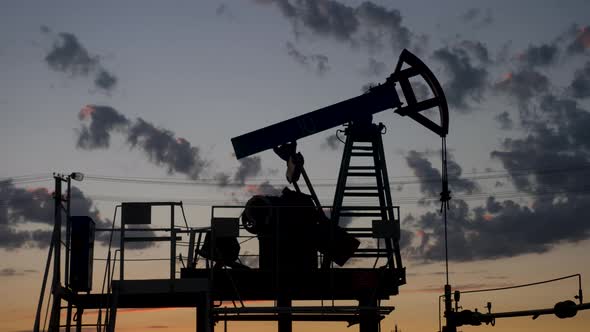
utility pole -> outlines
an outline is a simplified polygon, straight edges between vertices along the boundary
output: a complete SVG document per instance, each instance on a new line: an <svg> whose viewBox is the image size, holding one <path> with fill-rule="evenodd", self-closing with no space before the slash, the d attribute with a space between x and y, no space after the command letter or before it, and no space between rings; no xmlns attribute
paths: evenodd
<svg viewBox="0 0 590 332"><path fill-rule="evenodd" d="M53 246L54 258L52 285L52 291L53 301L50 320L49 331L53 331L58 332L60 324L61 288L61 275L60 271L61 265L61 228L62 206L62 185L63 177L58 174L54 174L55 187L54 190L54 233L51 245Z"/></svg>

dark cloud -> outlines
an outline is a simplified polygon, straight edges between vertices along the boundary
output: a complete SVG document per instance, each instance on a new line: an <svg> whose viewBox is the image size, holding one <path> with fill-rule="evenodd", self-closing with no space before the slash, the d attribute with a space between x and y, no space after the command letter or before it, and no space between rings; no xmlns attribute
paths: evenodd
<svg viewBox="0 0 590 332"><path fill-rule="evenodd" d="M505 130L509 130L513 128L514 124L512 119L507 111L503 111L505 112L499 113L496 117L495 115L495 119L499 124L501 129Z"/></svg>
<svg viewBox="0 0 590 332"><path fill-rule="evenodd" d="M261 164L261 158L257 156L253 157L249 157L243 158L238 160L239 164L240 164L234 176L234 181L240 184L244 184L247 177L254 177L260 174L262 169Z"/></svg>
<svg viewBox="0 0 590 332"><path fill-rule="evenodd" d="M542 253L551 249L554 245L564 242L577 242L590 237L590 225L586 221L590 214L584 207L590 202L587 197L575 197L570 201L535 201L532 206L520 205L510 199L498 203L492 196L485 205L470 209L463 200L453 200L448 215L448 231L449 259L455 261L467 261L508 257L530 253ZM415 226L423 233L417 246L406 249L412 257L429 261L439 261L444 259L444 229L441 215L437 212L428 212L417 219Z"/></svg>
<svg viewBox="0 0 590 332"><path fill-rule="evenodd" d="M407 153L406 162L420 182L420 191L424 194L431 197L440 195L441 189L441 174L439 170L434 167L430 161L426 158L426 154L412 150ZM449 176L449 188L454 193L465 193L470 194L478 191L478 187L475 182L462 177L462 169L459 164L455 162L451 157L447 161L447 169Z"/></svg>
<svg viewBox="0 0 590 332"><path fill-rule="evenodd" d="M375 76L379 77L383 76L387 68L387 65L383 62L377 60L373 58L369 58L366 67L362 69L362 73L368 76Z"/></svg>
<svg viewBox="0 0 590 332"><path fill-rule="evenodd" d="M531 67L546 67L554 64L557 60L559 53L559 47L555 44L544 44L539 46L530 45L523 53L518 56L519 61L526 66Z"/></svg>
<svg viewBox="0 0 590 332"><path fill-rule="evenodd" d="M494 21L491 9L470 8L464 12L459 16L461 20L470 25L474 27L479 28L485 27L491 25Z"/></svg>
<svg viewBox="0 0 590 332"><path fill-rule="evenodd" d="M474 57L482 63L486 64L491 62L491 61L488 49L486 45L479 41L464 40L460 42L460 46L467 51Z"/></svg>
<svg viewBox="0 0 590 332"><path fill-rule="evenodd" d="M295 47L291 42L287 42L286 45L287 54L298 63L303 66L314 71L317 75L322 76L330 70L329 61L328 57L326 55L318 54L305 55L295 48Z"/></svg>
<svg viewBox="0 0 590 332"><path fill-rule="evenodd" d="M9 249L16 249L26 247L44 248L50 244L52 231L50 230L54 223L54 207L53 194L47 188L30 188L26 189L17 187L10 181L2 181L0 185L0 248ZM76 187L72 185L71 202L71 215L82 215L91 217L94 221L97 228L110 228L111 224L110 220L102 218L99 211L94 207L94 202ZM97 243L108 245L110 235L103 232L96 232ZM140 248L149 246L149 244L138 244L129 248ZM22 228L23 224L29 224L33 227Z"/></svg>
<svg viewBox="0 0 590 332"><path fill-rule="evenodd" d="M590 97L590 60L584 66L584 67L580 69L575 72L573 80L568 88L571 95L575 98L586 98Z"/></svg>
<svg viewBox="0 0 590 332"><path fill-rule="evenodd" d="M352 46L365 46L370 52L382 49L382 45L386 42L395 50L411 47L415 49L421 49L427 40L426 36L418 36L412 33L402 22L403 18L399 10L395 9L388 9L370 1L364 1L359 6L353 7L331 0L299 0L295 1L283 0L271 0L269 1L256 1L260 4L273 4L277 6L284 17L291 22L295 35L298 36L303 33L310 33L314 35L328 38L347 43Z"/></svg>
<svg viewBox="0 0 590 332"><path fill-rule="evenodd" d="M529 69L522 69L515 72L511 72L505 75L503 79L495 83L493 86L495 92L506 95L514 99L521 108L527 108L528 103L532 98L543 94L549 91L550 85L549 79L543 74L535 70Z"/></svg>
<svg viewBox="0 0 590 332"><path fill-rule="evenodd" d="M70 33L60 33L57 40L48 54L46 55L45 60L52 70L68 73L73 76L82 75L87 75L92 72L95 71L99 63L98 57L90 55L88 51L83 47L76 36Z"/></svg>
<svg viewBox="0 0 590 332"><path fill-rule="evenodd" d="M45 61L51 69L71 75L73 77L95 75L94 83L97 88L107 92L110 92L115 87L117 80L116 76L108 71L101 65L99 56L90 54L87 49L83 46L75 35L71 33L59 33L51 49L45 57ZM50 34L51 30L45 26L41 26L41 31L45 34Z"/></svg>
<svg viewBox="0 0 590 332"><path fill-rule="evenodd" d="M107 71L103 69L101 69L98 73L94 81L95 86L106 91L110 91L113 89L117 82L117 77Z"/></svg>
<svg viewBox="0 0 590 332"><path fill-rule="evenodd" d="M129 124L129 120L123 115L116 110L109 106L87 105L80 111L78 116L80 120L91 120L89 125L83 124L78 131L78 139L76 144L77 148L86 149L109 148L110 142L111 132L125 130Z"/></svg>
<svg viewBox="0 0 590 332"><path fill-rule="evenodd" d="M321 149L325 149L334 150L338 149L340 143L341 143L336 134L333 134L326 137L321 145Z"/></svg>
<svg viewBox="0 0 590 332"><path fill-rule="evenodd" d="M109 147L111 134L115 131L125 134L127 143L133 148L143 151L148 157L150 161L159 166L167 167L170 174L177 173L185 174L191 179L197 179L209 163L201 157L200 149L184 139L176 136L172 131L157 127L141 118L139 118L132 122L119 112L111 107L105 106L88 105L80 111L79 116L80 121L90 120L90 125L82 124L81 128L77 130L77 147L86 150Z"/></svg>
<svg viewBox="0 0 590 332"><path fill-rule="evenodd" d="M450 77L449 81L445 82L443 86L447 100L451 106L455 107L460 110L467 111L470 107L469 103L482 101L487 86L488 70L483 66L476 66L469 51L464 47L459 45L454 47L445 47L434 51L433 57L444 65L446 71ZM481 43L476 47L484 47Z"/></svg>
<svg viewBox="0 0 590 332"><path fill-rule="evenodd" d="M406 157L406 163L413 171L416 177L420 178L420 191L424 194L431 196L435 196L439 194L441 190L440 182L441 176L439 170L433 167L432 163L421 153L411 150Z"/></svg>
<svg viewBox="0 0 590 332"><path fill-rule="evenodd" d="M527 129L527 135L521 138L510 138L503 141L502 148L493 152L491 156L499 160L510 175L513 186L522 193L532 195L528 203L520 204L512 200L500 201L490 195L483 205L471 208L462 200L453 199L449 212L449 251L451 260L462 261L508 257L530 253L543 253L562 243L573 243L590 238L590 210L586 209L590 201L590 197L587 193L590 158L590 138L587 134L587 129L590 124L590 112L582 108L575 100L545 94L539 99L539 112L521 112L521 125ZM419 230L420 238L417 244L407 250L415 258L429 260L442 260L444 252L444 231L440 213L429 212L417 218L413 218L406 223L406 227L412 226Z"/></svg>
<svg viewBox="0 0 590 332"><path fill-rule="evenodd" d="M394 49L401 49L410 47L413 36L409 29L402 24L402 16L399 10L395 9L389 10L370 1L366 1L356 8L357 14L361 21L366 21L369 26L379 29L383 29L389 32L390 43Z"/></svg>
<svg viewBox="0 0 590 332"><path fill-rule="evenodd" d="M148 156L149 160L157 165L167 167L170 174L179 173L187 175L191 179L198 179L209 162L201 158L199 147L194 146L189 142L182 138L177 138L173 132L169 130L157 127L139 117L133 124L128 127L127 138L127 142L134 148L139 148Z"/></svg>

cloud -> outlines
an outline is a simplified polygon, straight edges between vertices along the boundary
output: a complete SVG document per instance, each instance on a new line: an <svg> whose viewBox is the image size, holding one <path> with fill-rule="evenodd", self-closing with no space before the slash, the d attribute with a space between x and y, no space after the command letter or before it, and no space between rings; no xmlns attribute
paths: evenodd
<svg viewBox="0 0 590 332"><path fill-rule="evenodd" d="M509 130L513 128L514 124L512 119L507 111L505 111L496 115L494 119L499 123L501 129L505 130Z"/></svg>
<svg viewBox="0 0 590 332"><path fill-rule="evenodd" d="M459 45L482 63L486 64L491 62L489 52L487 46L483 43L479 41L464 40L459 43Z"/></svg>
<svg viewBox="0 0 590 332"><path fill-rule="evenodd" d="M539 110L535 112L521 112L521 125L528 131L522 138L508 138L503 141L501 147L491 153L491 157L500 161L509 174L513 186L524 195L532 195L525 204L510 200L498 200L490 195L481 206L469 207L465 201L453 198L448 215L449 252L451 260L462 261L508 257L531 253L543 253L562 243L575 243L590 238L590 225L587 221L590 216L587 174L590 161L590 138L587 134L587 129L590 124L590 112L579 105L576 100L552 95L539 96ZM442 260L444 251L444 230L439 213L428 212L420 216L409 219L404 225L420 231L422 235L414 246L406 249L411 257L428 261Z"/></svg>
<svg viewBox="0 0 590 332"><path fill-rule="evenodd" d="M539 46L530 45L523 53L521 53L518 57L519 62L528 67L546 67L554 64L557 60L559 53L559 47L555 44L543 44Z"/></svg>
<svg viewBox="0 0 590 332"><path fill-rule="evenodd" d="M584 67L580 69L575 72L573 80L568 88L571 95L575 98L586 98L590 97L590 61L585 63Z"/></svg>
<svg viewBox="0 0 590 332"><path fill-rule="evenodd" d="M130 122L126 117L113 108L108 106L92 105L88 105L81 109L78 116L80 120L90 119L90 125L83 124L78 131L78 139L76 145L78 148L87 149L108 148L110 144L110 136L111 132L116 130L119 131L126 129Z"/></svg>
<svg viewBox="0 0 590 332"><path fill-rule="evenodd" d="M106 91L109 91L113 89L117 82L117 77L114 76L114 75L107 71L103 69L101 69L98 73L94 81L95 86Z"/></svg>
<svg viewBox="0 0 590 332"><path fill-rule="evenodd" d="M462 21L476 28L482 28L491 25L494 21L491 9L485 9L485 10L478 8L470 8L464 12L459 16Z"/></svg>
<svg viewBox="0 0 590 332"><path fill-rule="evenodd" d="M428 39L424 36L418 36L412 33L402 22L403 18L399 10L395 9L388 9L370 1L365 1L355 7L346 5L337 1L327 0L300 0L296 1L282 0L271 0L267 1L256 1L260 4L274 5L278 8L283 16L290 21L296 37L306 33L334 40L348 44L353 47L361 46L372 52L380 50L385 41L395 50L412 47L416 50L420 50Z"/></svg>
<svg viewBox="0 0 590 332"><path fill-rule="evenodd" d="M46 62L52 70L68 73L73 76L81 75L85 76L95 71L99 63L99 60L97 56L90 55L88 51L83 47L76 36L70 33L58 33L58 40L54 43L52 48L45 58Z"/></svg>
<svg viewBox="0 0 590 332"><path fill-rule="evenodd" d="M510 72L503 77L503 79L493 84L493 90L497 93L509 96L514 99L521 108L525 109L532 98L543 94L549 91L550 85L550 81L544 74L532 69L521 69L515 72Z"/></svg>
<svg viewBox="0 0 590 332"><path fill-rule="evenodd" d="M138 148L144 152L150 161L159 166L167 167L169 174L179 173L187 175L191 179L198 179L209 162L201 158L199 147L194 146L189 142L182 138L177 138L173 132L169 130L157 127L139 117L129 128L127 134L127 141L132 148Z"/></svg>
<svg viewBox="0 0 590 332"><path fill-rule="evenodd" d="M234 176L234 181L241 184L245 183L246 178L250 177L254 177L260 174L262 169L261 164L261 158L257 156L252 157L248 157L237 160L240 164Z"/></svg>
<svg viewBox="0 0 590 332"><path fill-rule="evenodd" d="M94 83L97 88L108 93L113 90L117 82L116 76L105 69L100 62L100 57L96 55L92 55L80 42L74 34L62 32L56 35L56 39L48 53L44 59L48 66L55 71L66 73L73 77L87 77L91 75L95 75ZM51 30L46 26L42 26L41 31L45 34L50 34Z"/></svg>
<svg viewBox="0 0 590 332"><path fill-rule="evenodd" d="M54 223L54 215L53 194L46 188L23 188L15 187L11 181L1 181L0 186L0 248L9 249L16 249L26 247L32 247L43 248L49 245L52 233L50 229ZM94 206L94 202L75 186L73 186L71 197L72 201L71 208L72 215L82 215L91 217L94 221L97 228L110 228L112 221L101 218L99 211ZM107 245L109 240L109 234L96 232L97 242ZM146 247L146 244L138 244L132 248ZM25 224L29 224L34 227L21 228Z"/></svg>
<svg viewBox="0 0 590 332"><path fill-rule="evenodd" d="M487 206L481 206L471 209L463 200L453 200L448 215L449 258L454 261L467 261L508 257L530 253L542 253L550 250L553 246L563 242L577 242L590 237L590 226L585 221L590 215L583 207L590 202L587 197L572 196L572 201L552 202L548 200L536 200L531 207L520 205L509 199L498 203L493 197L488 199ZM407 249L412 257L429 261L444 260L444 232L442 218L438 213L428 212L417 219L415 226L426 234L419 246Z"/></svg>
<svg viewBox="0 0 590 332"><path fill-rule="evenodd" d="M406 162L420 182L420 191L429 196L439 196L441 189L441 174L439 170L433 167L432 163L426 158L426 154L411 150L406 156ZM449 188L454 193L465 193L470 194L478 191L478 187L475 182L462 177L462 169L459 164L454 161L451 156L447 161L447 169L449 176Z"/></svg>
<svg viewBox="0 0 590 332"><path fill-rule="evenodd" d="M579 187L584 184L579 173L574 171L582 165L590 164L590 138L587 134L587 129L590 124L590 112L582 108L575 100L551 95L544 95L540 100L539 107L541 112L529 113L522 113L522 116L529 116L521 121L528 131L527 136L520 138L507 138L502 143L502 149L493 151L491 156L501 161L505 168L511 175L514 184L519 190L530 193L535 193L545 190L567 191ZM564 172L557 176L553 173L546 173L541 170L552 169L573 170L569 172ZM534 169L528 176L523 176L518 172L523 169Z"/></svg>
<svg viewBox="0 0 590 332"><path fill-rule="evenodd" d="M476 48L484 47L483 44L473 44L469 43L452 47L446 47L435 50L432 57L442 63L450 77L450 79L442 85L449 104L462 111L466 111L470 108L469 102L481 102L487 87L488 70L483 66L475 66L471 54L476 46ZM480 50L476 58L482 57L484 53ZM465 45L471 45L467 49Z"/></svg>
<svg viewBox="0 0 590 332"><path fill-rule="evenodd" d="M126 138L126 142L133 148L139 149L145 153L150 161L159 166L167 167L169 174L178 173L185 174L191 179L197 179L208 165L208 161L201 158L200 149L184 139L176 136L172 131L157 127L141 118L131 121L112 107L107 106L87 105L78 114L80 121L90 121L90 125L83 123L77 131L78 136L76 146L81 149L88 150L103 148L109 148L111 133L120 131Z"/></svg>
<svg viewBox="0 0 590 332"><path fill-rule="evenodd" d="M295 47L291 42L287 42L286 45L287 54L296 62L305 67L314 71L318 76L322 76L327 73L330 69L328 56L321 54L317 54L305 55L295 48Z"/></svg>

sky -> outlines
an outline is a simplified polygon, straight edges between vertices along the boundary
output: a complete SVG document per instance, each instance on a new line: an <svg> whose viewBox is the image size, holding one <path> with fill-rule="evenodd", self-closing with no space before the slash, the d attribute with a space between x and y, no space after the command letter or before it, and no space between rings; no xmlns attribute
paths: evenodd
<svg viewBox="0 0 590 332"><path fill-rule="evenodd" d="M426 62L441 83L449 104L450 123L448 136L450 189L453 197L449 214L450 283L459 290L505 287L582 273L583 289L590 290L590 235L588 181L590 166L590 36L588 1L431 1L258 0L210 1L105 1L80 4L75 1L3 1L0 6L0 296L11 300L0 302L0 326L3 331L30 331L38 298L52 220L52 173L83 172L86 179L73 185L73 213L90 215L100 227L110 227L116 205L124 201L184 201L188 223L195 228L209 225L212 205L243 204L254 194L275 194L286 185L284 163L269 150L238 161L234 156L230 138L363 94L369 86L381 83L392 73L404 47ZM394 203L401 207L403 257L409 280L386 304L397 307L381 324L386 332L397 326L403 331L436 331L438 327L437 301L444 283L443 223L439 212L440 174L440 137L407 118L385 110L373 118L387 126L384 142ZM462 308L482 310L490 300L495 311L547 308L578 293L575 279L528 288L483 294L464 294ZM305 157L306 169L324 205L331 205L342 149L335 128L297 141ZM195 310L123 311L118 320L120 330L166 329L173 331L194 331ZM588 331L590 313L586 311L567 321L550 316L498 320L495 327L463 327L463 331ZM128 270L131 278L166 277L167 264L138 263ZM271 323L229 323L230 331L271 331L277 328ZM130 257L161 257L167 253L165 245L131 249ZM295 324L296 332L318 327L328 331L345 330L345 324ZM105 258L107 237L98 235L95 258ZM154 225L167 225L166 211L156 210ZM413 85L419 96L429 96L423 83ZM100 285L102 271L94 274L94 285ZM96 261L95 272L104 270L103 261Z"/></svg>

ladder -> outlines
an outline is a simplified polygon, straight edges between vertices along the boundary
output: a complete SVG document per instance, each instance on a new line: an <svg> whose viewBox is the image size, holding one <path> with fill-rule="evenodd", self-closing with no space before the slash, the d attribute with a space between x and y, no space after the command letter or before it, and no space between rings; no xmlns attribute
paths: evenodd
<svg viewBox="0 0 590 332"><path fill-rule="evenodd" d="M339 224L343 218L374 218L372 223L392 223L386 225L399 229L399 219L395 214L396 210L393 206L382 139L382 135L385 127L382 123L374 124L370 118L351 122L344 131L346 138L336 189L331 217L332 223ZM356 254L357 257L387 257L387 267L392 269L402 267L401 255L399 248L399 236L381 238L385 243L385 249L369 250L370 254ZM371 205L350 204L344 201L351 198L368 198L373 201ZM348 178L357 179L362 179L363 185L357 185L348 182ZM368 179L374 179L374 184L365 185Z"/></svg>

